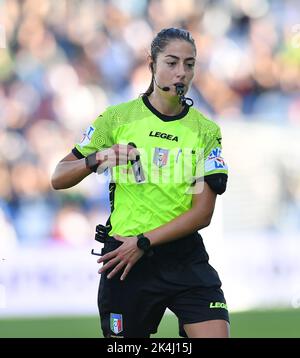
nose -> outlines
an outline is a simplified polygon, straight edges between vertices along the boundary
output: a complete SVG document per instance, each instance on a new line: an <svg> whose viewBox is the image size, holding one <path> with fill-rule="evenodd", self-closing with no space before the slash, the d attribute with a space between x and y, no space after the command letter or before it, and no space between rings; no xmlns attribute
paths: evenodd
<svg viewBox="0 0 300 358"><path fill-rule="evenodd" d="M177 78L182 79L184 79L186 74L185 67L183 63L179 63L178 65L177 72Z"/></svg>

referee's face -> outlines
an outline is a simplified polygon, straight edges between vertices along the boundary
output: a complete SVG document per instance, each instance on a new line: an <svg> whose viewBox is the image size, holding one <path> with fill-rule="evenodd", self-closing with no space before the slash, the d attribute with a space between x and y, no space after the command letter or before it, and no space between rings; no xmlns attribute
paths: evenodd
<svg viewBox="0 0 300 358"><path fill-rule="evenodd" d="M155 73L155 77L158 84L162 87L166 86L170 87L170 91L166 93L175 96L176 92L175 83L184 83L184 92L185 94L188 90L194 75L195 58L196 56L194 48L190 43L184 40L179 40L175 39L170 41L163 51L158 54L156 64Z"/></svg>

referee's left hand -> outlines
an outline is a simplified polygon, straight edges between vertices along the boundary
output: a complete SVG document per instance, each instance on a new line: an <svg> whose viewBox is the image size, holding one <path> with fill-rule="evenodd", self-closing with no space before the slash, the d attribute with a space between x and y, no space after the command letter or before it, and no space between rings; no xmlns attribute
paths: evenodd
<svg viewBox="0 0 300 358"><path fill-rule="evenodd" d="M125 267L120 279L124 280L131 269L134 265L143 255L145 252L137 247L137 237L123 237L115 234L114 238L119 241L124 242L119 248L104 255L96 261L99 263L106 261L108 261L97 272L101 274L111 267L115 266L111 272L107 276L108 279L110 279L118 273L121 269Z"/></svg>

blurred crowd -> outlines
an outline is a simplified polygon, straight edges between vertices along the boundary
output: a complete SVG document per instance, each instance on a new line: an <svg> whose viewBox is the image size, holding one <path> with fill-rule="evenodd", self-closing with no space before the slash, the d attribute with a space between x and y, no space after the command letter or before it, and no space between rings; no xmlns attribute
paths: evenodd
<svg viewBox="0 0 300 358"><path fill-rule="evenodd" d="M74 188L61 192L51 190L49 179L57 162L70 152L76 142L80 141L84 129L109 105L132 99L147 89L151 78L147 63L151 41L157 32L166 27L179 27L188 29L194 37L198 52L195 80L190 92L196 106L206 115L219 121L265 121L282 126L300 126L300 2L296 0L226 0L222 1L204 0L8 0L0 2L0 107L0 239L34 245L54 240L79 244L91 237L95 225L100 222L104 223L108 214L107 181L91 176Z"/></svg>

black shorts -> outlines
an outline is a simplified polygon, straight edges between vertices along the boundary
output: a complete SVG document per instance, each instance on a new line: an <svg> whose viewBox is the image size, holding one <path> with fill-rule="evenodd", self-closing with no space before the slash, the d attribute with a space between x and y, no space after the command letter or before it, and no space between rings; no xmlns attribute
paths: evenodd
<svg viewBox="0 0 300 358"><path fill-rule="evenodd" d="M196 234L158 247L154 247L154 255L150 257L143 256L133 267L124 281L120 281L121 272L110 279L106 279L107 273L102 274L99 287L98 302L102 330L104 337L146 338L155 333L167 307L177 316L179 323L179 334L183 337L187 337L182 325L217 319L222 319L229 322L229 318L224 295L221 289L221 282L217 272L208 262L208 257L200 235ZM113 250L122 244L114 239L104 245L103 254Z"/></svg>

